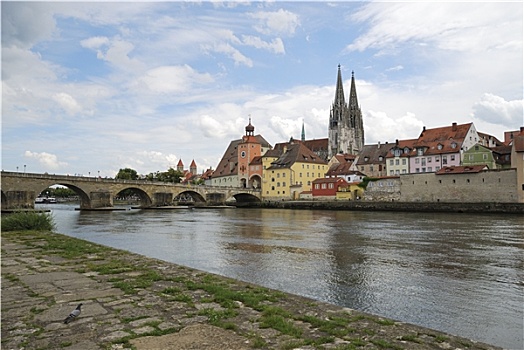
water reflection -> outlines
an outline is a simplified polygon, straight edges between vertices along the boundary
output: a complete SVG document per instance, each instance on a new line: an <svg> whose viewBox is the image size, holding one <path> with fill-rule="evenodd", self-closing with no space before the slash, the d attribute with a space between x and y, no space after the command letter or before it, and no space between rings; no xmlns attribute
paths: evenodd
<svg viewBox="0 0 524 350"><path fill-rule="evenodd" d="M53 211L60 232L84 239L211 272L420 325L511 348L522 348L523 317L524 255L523 218L515 216L487 215L403 213L251 209L154 211L150 210L130 210L110 212L78 212L69 207L55 206Z"/></svg>

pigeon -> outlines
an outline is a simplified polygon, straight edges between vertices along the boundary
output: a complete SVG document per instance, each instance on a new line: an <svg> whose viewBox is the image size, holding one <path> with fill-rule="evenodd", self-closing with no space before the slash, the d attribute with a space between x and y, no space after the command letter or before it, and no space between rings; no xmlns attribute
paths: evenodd
<svg viewBox="0 0 524 350"><path fill-rule="evenodd" d="M81 311L81 306L84 304L80 303L69 315L69 316L65 318L64 323L65 324L67 324L80 315Z"/></svg>

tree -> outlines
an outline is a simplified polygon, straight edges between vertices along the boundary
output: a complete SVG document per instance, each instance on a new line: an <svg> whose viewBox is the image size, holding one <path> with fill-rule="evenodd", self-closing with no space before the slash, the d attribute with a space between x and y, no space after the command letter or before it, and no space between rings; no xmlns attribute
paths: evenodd
<svg viewBox="0 0 524 350"><path fill-rule="evenodd" d="M120 169L118 173L115 178L117 179L128 180L137 180L138 178L138 174L136 170L129 168L123 168L125 169Z"/></svg>
<svg viewBox="0 0 524 350"><path fill-rule="evenodd" d="M164 182L180 183L180 179L182 178L183 174L181 171L176 170L171 167L165 172L160 172L156 174L157 181L158 180Z"/></svg>

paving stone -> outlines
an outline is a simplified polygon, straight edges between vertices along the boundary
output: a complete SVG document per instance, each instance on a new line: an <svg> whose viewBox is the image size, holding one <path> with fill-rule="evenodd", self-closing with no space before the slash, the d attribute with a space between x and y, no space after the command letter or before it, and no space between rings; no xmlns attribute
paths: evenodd
<svg viewBox="0 0 524 350"><path fill-rule="evenodd" d="M133 321L128 324L133 327L138 327L144 324L154 322L161 322L161 319L157 317L152 317L148 318L145 318Z"/></svg>
<svg viewBox="0 0 524 350"><path fill-rule="evenodd" d="M155 332L155 328L151 326L145 326L143 327L142 327L134 329L133 330L134 333L139 335L153 332L154 330Z"/></svg>
<svg viewBox="0 0 524 350"><path fill-rule="evenodd" d="M101 338L102 341L107 342L111 342L125 337L131 335L130 333L123 331L116 331L109 334L110 335Z"/></svg>

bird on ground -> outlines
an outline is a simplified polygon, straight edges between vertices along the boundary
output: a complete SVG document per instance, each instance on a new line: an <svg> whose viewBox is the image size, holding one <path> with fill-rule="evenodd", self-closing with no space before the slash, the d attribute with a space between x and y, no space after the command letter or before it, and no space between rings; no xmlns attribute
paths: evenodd
<svg viewBox="0 0 524 350"><path fill-rule="evenodd" d="M80 315L81 311L81 306L84 304L80 303L69 315L69 316L66 317L64 321L64 324L67 324Z"/></svg>

